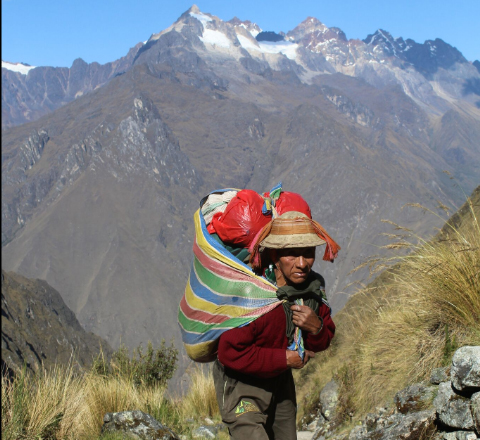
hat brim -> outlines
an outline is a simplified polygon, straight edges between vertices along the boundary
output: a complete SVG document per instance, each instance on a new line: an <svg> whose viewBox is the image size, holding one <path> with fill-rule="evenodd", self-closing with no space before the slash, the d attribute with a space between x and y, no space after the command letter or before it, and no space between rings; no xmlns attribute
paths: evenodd
<svg viewBox="0 0 480 440"><path fill-rule="evenodd" d="M327 243L317 235L313 233L304 233L306 234L282 235L273 235L271 234L264 239L259 245L264 248L276 249L291 248L314 247Z"/></svg>

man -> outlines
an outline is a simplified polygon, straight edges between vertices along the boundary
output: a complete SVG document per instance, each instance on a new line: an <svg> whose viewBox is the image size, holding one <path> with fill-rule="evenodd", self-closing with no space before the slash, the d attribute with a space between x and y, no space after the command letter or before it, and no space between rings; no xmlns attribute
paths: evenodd
<svg viewBox="0 0 480 440"><path fill-rule="evenodd" d="M323 296L324 286L323 278L311 270L315 259L315 247L326 243L329 253L333 245L335 257L339 248L318 223L314 222L304 214L297 212L287 212L275 219L260 237L256 247L263 263L256 266L265 269L266 262L270 263L265 275L273 272L272 280L278 288L277 296L285 302L278 307L247 325L227 331L219 338L218 359L214 365L214 378L217 397L223 421L227 424L231 437L235 440L296 440L296 404L295 389L291 369L302 369L316 353L326 349L334 335L335 326L331 318L331 311ZM303 337L299 339L299 328Z"/></svg>

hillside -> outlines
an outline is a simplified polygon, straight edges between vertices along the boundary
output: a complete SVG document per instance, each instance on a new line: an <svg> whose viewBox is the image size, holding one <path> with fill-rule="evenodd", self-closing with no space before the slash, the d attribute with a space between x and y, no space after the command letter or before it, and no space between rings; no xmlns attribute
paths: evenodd
<svg viewBox="0 0 480 440"><path fill-rule="evenodd" d="M84 331L72 311L66 306L59 293L44 281L28 279L12 272L2 271L1 304L2 318L1 334L2 340L2 369L5 364L10 370L18 372L23 368L24 364L28 370L37 371L41 369L42 365L48 368L56 364L65 365L72 363L81 367L90 366L94 357L102 350L107 357L112 352L108 343L95 335Z"/></svg>
<svg viewBox="0 0 480 440"><path fill-rule="evenodd" d="M310 412L319 391L333 376L339 385L342 396L340 422L349 421L348 414L356 420L380 407L391 406L394 394L406 386L429 378L433 368L449 365L454 350L465 345L480 345L480 254L479 250L480 236L480 187L477 187L465 204L453 215L435 237L430 242L423 242L413 235L409 238L402 238L403 242L417 243L410 254L397 255L392 260L372 261L372 268L379 264L390 266L373 281L351 297L345 306L335 317L337 331L332 348L299 374L300 394L305 399L304 414ZM399 230L403 234L409 231Z"/></svg>

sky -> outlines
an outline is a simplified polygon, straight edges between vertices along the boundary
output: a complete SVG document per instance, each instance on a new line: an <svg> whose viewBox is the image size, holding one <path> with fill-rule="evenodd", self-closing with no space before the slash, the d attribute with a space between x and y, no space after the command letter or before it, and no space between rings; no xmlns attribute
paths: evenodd
<svg viewBox="0 0 480 440"><path fill-rule="evenodd" d="M288 32L309 16L315 17L329 27L340 27L349 38L363 39L380 28L389 32L395 37L410 38L420 43L438 38L459 49L470 62L480 58L480 0L300 0L229 0L50 0L2 0L2 61L21 62L36 66L70 67L76 58L81 58L89 63L95 61L103 64L117 59L125 55L131 47L168 27L195 3L202 12L210 13L226 21L236 16L242 20L249 20L258 24L265 31Z"/></svg>

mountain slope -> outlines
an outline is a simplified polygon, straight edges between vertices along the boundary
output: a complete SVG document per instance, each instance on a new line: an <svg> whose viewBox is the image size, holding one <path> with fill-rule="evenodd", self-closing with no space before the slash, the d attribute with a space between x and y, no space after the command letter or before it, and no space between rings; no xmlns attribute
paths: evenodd
<svg viewBox="0 0 480 440"><path fill-rule="evenodd" d="M35 371L43 365L49 368L57 363L66 364L72 361L83 367L91 365L93 359L101 349L107 356L112 352L108 343L95 335L84 331L74 314L65 304L59 293L44 281L28 279L12 272L7 273L2 271L2 364L14 371L20 371L25 364L28 369Z"/></svg>

